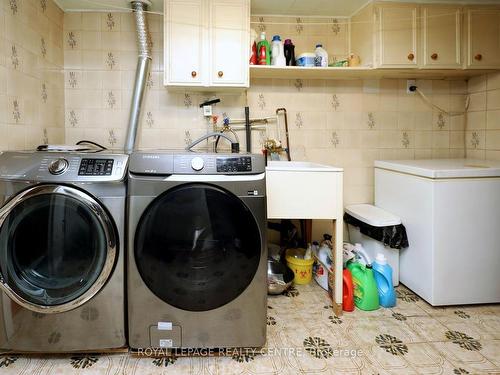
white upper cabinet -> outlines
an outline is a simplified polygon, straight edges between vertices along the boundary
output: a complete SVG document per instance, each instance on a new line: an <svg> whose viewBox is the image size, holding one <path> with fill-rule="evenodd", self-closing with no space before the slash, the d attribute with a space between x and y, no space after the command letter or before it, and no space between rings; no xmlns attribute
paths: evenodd
<svg viewBox="0 0 500 375"><path fill-rule="evenodd" d="M245 1L221 0L215 0L211 2L211 47L212 53L210 75L211 86L239 86L248 87L249 77L249 51L250 45L249 38L249 2Z"/></svg>
<svg viewBox="0 0 500 375"><path fill-rule="evenodd" d="M413 4L409 5L403 4L390 3L377 5L375 11L376 22L375 23L376 47L376 63L377 67L388 68L403 68L418 67L417 40L417 18L418 6Z"/></svg>
<svg viewBox="0 0 500 375"><path fill-rule="evenodd" d="M478 68L483 69L496 68L500 68L500 9L482 8L484 9L466 9L466 37L467 43L466 64L468 68Z"/></svg>
<svg viewBox="0 0 500 375"><path fill-rule="evenodd" d="M204 41L206 32L204 0L169 0L165 2L165 42L164 49L165 85L171 85L194 86L201 86L206 79L208 70L204 60L206 53L206 42Z"/></svg>
<svg viewBox="0 0 500 375"><path fill-rule="evenodd" d="M430 5L421 7L421 15L422 23L421 27L422 45L421 61L424 68L462 68L461 53L461 7L450 7L434 6Z"/></svg>
<svg viewBox="0 0 500 375"><path fill-rule="evenodd" d="M249 87L249 53L250 5L249 0L165 0L165 35L164 40L165 62L164 85L174 87L245 87Z"/></svg>

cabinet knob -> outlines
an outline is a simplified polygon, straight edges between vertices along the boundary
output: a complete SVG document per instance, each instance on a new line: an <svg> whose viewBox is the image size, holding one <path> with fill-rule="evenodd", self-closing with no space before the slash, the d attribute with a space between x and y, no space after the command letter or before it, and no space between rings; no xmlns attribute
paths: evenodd
<svg viewBox="0 0 500 375"><path fill-rule="evenodd" d="M413 61L415 57L413 53L409 53L407 57L409 59L407 60Z"/></svg>
<svg viewBox="0 0 500 375"><path fill-rule="evenodd" d="M223 71L218 71L218 76L219 78L223 77L223 73L224 75Z"/></svg>
<svg viewBox="0 0 500 375"><path fill-rule="evenodd" d="M482 55L480 54L476 54L474 57L475 60L480 61L482 60Z"/></svg>
<svg viewBox="0 0 500 375"><path fill-rule="evenodd" d="M432 61L433 60L437 60L438 56L438 54L437 53L433 53L431 56Z"/></svg>
<svg viewBox="0 0 500 375"><path fill-rule="evenodd" d="M197 75L197 72L196 71L192 71L191 74L191 75L194 79Z"/></svg>

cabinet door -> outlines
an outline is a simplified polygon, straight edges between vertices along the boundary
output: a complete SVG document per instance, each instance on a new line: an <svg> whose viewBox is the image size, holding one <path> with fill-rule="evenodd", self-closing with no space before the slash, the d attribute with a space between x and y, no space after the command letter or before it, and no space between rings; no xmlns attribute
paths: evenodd
<svg viewBox="0 0 500 375"><path fill-rule="evenodd" d="M423 50L422 55L423 66L426 68L461 68L461 8L425 6L422 10L422 17L423 23L422 28Z"/></svg>
<svg viewBox="0 0 500 375"><path fill-rule="evenodd" d="M469 9L467 12L467 41L468 45L467 56L467 66L471 68L496 68L500 67L500 10L496 9Z"/></svg>
<svg viewBox="0 0 500 375"><path fill-rule="evenodd" d="M387 6L379 6L377 10L378 24L378 36L377 40L378 46L378 67L399 68L397 67L406 68L417 67L417 6L389 5Z"/></svg>
<svg viewBox="0 0 500 375"><path fill-rule="evenodd" d="M206 53L204 39L204 35L206 32L206 18L205 1L201 0L165 0L164 16L165 24L164 49L165 85L180 86L203 86L206 80L206 72L204 66L204 62Z"/></svg>
<svg viewBox="0 0 500 375"><path fill-rule="evenodd" d="M249 87L249 60L250 38L249 34L250 22L249 0L212 0L210 7L210 16L211 44L210 49L211 55L210 80L211 85L216 86L220 86Z"/></svg>

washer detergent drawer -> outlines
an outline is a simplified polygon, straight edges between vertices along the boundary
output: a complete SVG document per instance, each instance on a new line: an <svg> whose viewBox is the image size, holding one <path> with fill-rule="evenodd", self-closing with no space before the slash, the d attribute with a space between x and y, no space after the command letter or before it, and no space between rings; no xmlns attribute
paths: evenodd
<svg viewBox="0 0 500 375"><path fill-rule="evenodd" d="M157 324L153 326L150 326L150 346L156 348L177 348L182 346L182 334L180 326L171 325L170 327L166 327L166 329L159 329Z"/></svg>

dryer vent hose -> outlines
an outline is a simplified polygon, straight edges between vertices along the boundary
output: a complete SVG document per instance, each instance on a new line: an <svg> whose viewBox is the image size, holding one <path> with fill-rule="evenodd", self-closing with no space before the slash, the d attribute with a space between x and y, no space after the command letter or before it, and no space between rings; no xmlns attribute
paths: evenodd
<svg viewBox="0 0 500 375"><path fill-rule="evenodd" d="M146 17L147 7L152 4L147 0L132 0L131 3L135 19L138 45L139 52L133 93L126 139L125 142L125 152L130 153L134 151L136 143L137 133L140 122L143 105L146 89L146 84L149 76L152 57L150 49L151 43Z"/></svg>

